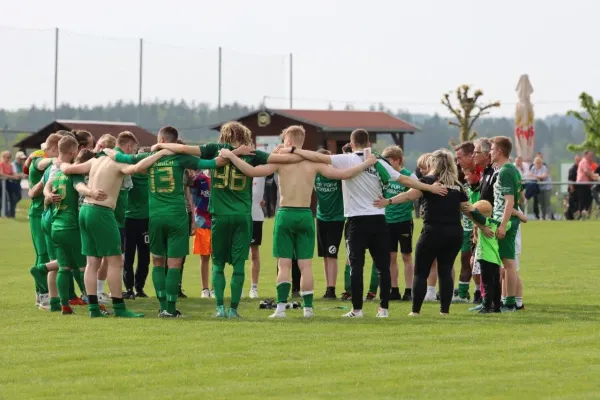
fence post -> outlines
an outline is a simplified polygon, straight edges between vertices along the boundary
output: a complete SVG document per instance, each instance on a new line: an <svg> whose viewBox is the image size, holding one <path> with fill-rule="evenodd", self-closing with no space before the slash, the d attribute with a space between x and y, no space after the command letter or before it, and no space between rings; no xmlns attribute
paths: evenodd
<svg viewBox="0 0 600 400"><path fill-rule="evenodd" d="M55 28L55 46L54 69L54 119L57 120L57 99L58 79L58 68L59 46L59 28Z"/></svg>
<svg viewBox="0 0 600 400"><path fill-rule="evenodd" d="M221 118L222 96L222 47L219 47L218 52L218 115L219 123L221 122Z"/></svg>
<svg viewBox="0 0 600 400"><path fill-rule="evenodd" d="M6 217L5 211L7 203L7 194L6 179L2 178L1 179L1 185L2 189L1 204L0 202L1 208L1 212L0 214L2 218Z"/></svg>
<svg viewBox="0 0 600 400"><path fill-rule="evenodd" d="M138 99L137 122L139 126L141 121L142 97L143 75L143 38L140 38L139 45L139 78Z"/></svg>

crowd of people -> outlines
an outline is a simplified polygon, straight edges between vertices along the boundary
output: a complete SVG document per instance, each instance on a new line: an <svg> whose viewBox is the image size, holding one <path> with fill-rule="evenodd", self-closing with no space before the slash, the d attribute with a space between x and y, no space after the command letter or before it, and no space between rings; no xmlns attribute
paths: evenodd
<svg viewBox="0 0 600 400"><path fill-rule="evenodd" d="M443 148L419 158L420 179L403 167L403 151L397 145L386 148L381 155L372 154L367 130L355 129L343 154L331 155L326 149L315 152L302 149L305 133L301 126L290 126L282 132L282 143L272 154L253 149L251 130L236 121L222 126L219 142L188 147L179 140L177 129L167 126L158 131L158 143L151 148L138 148L138 141L131 132L103 136L95 143L87 131L51 133L41 150L34 152L23 164L28 175L31 201L29 220L36 260L30 271L36 286L37 307L72 315L74 306L87 304L90 318L103 317L113 313L118 317L137 318L144 315L128 309L124 300L146 297L145 282L150 274L162 318L179 318L182 314L177 308L178 299L185 296L181 288L183 266L189 251L190 236L194 236L193 252L201 257L202 297L215 297L217 318L237 318L245 280L245 263L250 255L252 268L249 297L258 298L265 179L276 180L279 192L273 235L273 257L277 259L277 307L271 318L285 318L290 292L301 297L305 318L313 317L314 279L312 263L316 244L319 257L323 258L326 283L324 299L337 299L338 252L344 236L347 253L342 300L352 301L352 310L343 317L363 318L363 302L375 300L379 290L378 318L388 318L390 301L412 301L412 317L420 314L423 302L440 300L440 313L447 316L452 302L471 302L469 282L474 281L473 310L480 313L509 312L523 309L523 286L519 277L520 223L527 220L518 207L523 195L520 171L508 161L513 147L510 139L502 137L465 142L455 148L455 155ZM413 257L413 203L419 199L423 225ZM369 289L365 298L363 276L367 249L373 260ZM225 308L226 264L232 265L230 306ZM403 262L405 291L399 291L398 249ZM310 203L314 189L317 196L316 230ZM454 262L460 252L461 267L456 288ZM133 263L137 252L137 267L134 273ZM106 281L111 294L104 293ZM76 296L77 285L83 296ZM105 307L112 301L112 312Z"/></svg>
<svg viewBox="0 0 600 400"><path fill-rule="evenodd" d="M12 155L10 151L2 151L0 155L0 199L3 199L0 205L3 209L4 216L8 218L15 218L16 214L16 207L22 196L22 192L21 181L27 178L27 175L23 173L23 166L27 157L23 151L16 152L14 161L12 161Z"/></svg>

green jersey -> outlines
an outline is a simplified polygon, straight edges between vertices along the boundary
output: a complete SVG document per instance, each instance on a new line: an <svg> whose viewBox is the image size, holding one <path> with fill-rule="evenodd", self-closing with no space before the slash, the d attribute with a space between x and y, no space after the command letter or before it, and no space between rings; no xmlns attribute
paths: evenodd
<svg viewBox="0 0 600 400"><path fill-rule="evenodd" d="M514 208L518 210L518 205L522 188L521 175L515 166L511 163L506 162L499 170L497 179L493 187L494 200L493 211L493 218L501 222L506 206L506 202L505 195L514 195ZM518 217L510 217L513 221L518 220Z"/></svg>
<svg viewBox="0 0 600 400"><path fill-rule="evenodd" d="M78 211L79 195L75 188L78 183L84 183L83 176L79 175L67 175L60 171L54 176L52 183L52 189L53 193L59 194L61 198L61 202L54 206L52 226L53 231L73 229L78 229Z"/></svg>
<svg viewBox="0 0 600 400"><path fill-rule="evenodd" d="M148 178L146 174L136 174L131 176L133 185L128 194L128 203L127 210L125 214L125 218L138 219L147 219L149 215L148 197Z"/></svg>
<svg viewBox="0 0 600 400"><path fill-rule="evenodd" d="M42 178L45 171L38 170L37 166L40 161L45 158L39 157L35 157L32 161L28 176L29 188L32 189L35 185L39 183ZM44 198L43 194L42 194L31 199L31 202L28 215L31 217L41 217L44 209Z"/></svg>
<svg viewBox="0 0 600 400"><path fill-rule="evenodd" d="M52 217L54 208L53 203L51 203L47 206L46 206L43 212L42 217L42 221L51 225L52 221ZM45 186L50 178L51 172L53 168L51 167L45 169L42 179L43 184L45 188Z"/></svg>
<svg viewBox="0 0 600 400"><path fill-rule="evenodd" d="M387 223L398 223L412 220L413 204L412 202L407 202L405 203L391 205L385 208L385 217ZM384 198L388 199L402 193L407 192L409 188L396 181L390 181L387 179L383 187L383 194ZM410 177L413 173L404 167L399 174Z"/></svg>
<svg viewBox="0 0 600 400"><path fill-rule="evenodd" d="M486 218L485 226L490 228L494 233L494 237L490 238L486 237L480 229L478 233L478 239L475 254L475 260L482 260L501 266L502 264L501 258L499 254L499 246L498 241L495 235L500 222L494 219ZM507 225L507 232L511 226L510 220Z"/></svg>
<svg viewBox="0 0 600 400"><path fill-rule="evenodd" d="M125 176L117 200L114 211L115 217L120 228L124 227L124 223L126 211L128 206L128 194L129 190L132 186L132 181L130 176ZM119 154L124 154L122 150L118 146L113 149Z"/></svg>
<svg viewBox="0 0 600 400"><path fill-rule="evenodd" d="M465 184L464 187L466 193L469 198L469 203L474 204L479 201L480 195L479 187L473 188L468 184ZM472 220L463 214L462 217L462 225L464 231L472 231L474 224Z"/></svg>
<svg viewBox="0 0 600 400"><path fill-rule="evenodd" d="M342 182L339 180L332 180L317 173L315 180L315 188L317 199L317 219L324 221L345 221L342 188Z"/></svg>
<svg viewBox="0 0 600 400"><path fill-rule="evenodd" d="M209 212L213 215L220 216L243 215L251 216L252 202L252 187L253 179L243 174L232 164L229 164L213 170L211 176L211 189L209 203ZM211 143L200 146L201 158L210 159L217 157L220 149L224 148L233 149L232 145L220 143ZM268 163L269 154L261 151L257 150L254 156L242 156L241 159L253 166L263 165Z"/></svg>

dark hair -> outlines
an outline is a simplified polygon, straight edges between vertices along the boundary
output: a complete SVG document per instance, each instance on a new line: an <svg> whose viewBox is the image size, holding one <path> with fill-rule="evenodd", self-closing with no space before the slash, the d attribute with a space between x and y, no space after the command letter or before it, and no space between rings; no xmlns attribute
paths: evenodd
<svg viewBox="0 0 600 400"><path fill-rule="evenodd" d="M95 154L94 152L88 149L82 149L80 151L75 159L75 164L78 164L83 163L93 158L94 158Z"/></svg>
<svg viewBox="0 0 600 400"><path fill-rule="evenodd" d="M329 155L331 155L331 152L329 150L322 148L318 150L317 149L317 153Z"/></svg>
<svg viewBox="0 0 600 400"><path fill-rule="evenodd" d="M165 126L159 130L158 135L163 137L167 143L175 143L179 137L177 129L171 126Z"/></svg>
<svg viewBox="0 0 600 400"><path fill-rule="evenodd" d="M342 152L345 153L352 153L352 148L350 144L349 143L345 145L342 148Z"/></svg>
<svg viewBox="0 0 600 400"><path fill-rule="evenodd" d="M502 136L497 136L492 139L492 143L494 143L499 149L503 154L504 156L508 158L509 157L512 150L512 142L510 138ZM542 153L537 153L540 154Z"/></svg>
<svg viewBox="0 0 600 400"><path fill-rule="evenodd" d="M466 154L472 154L474 151L475 146L473 142L471 141L465 141L454 147L454 151L457 152L461 150Z"/></svg>
<svg viewBox="0 0 600 400"><path fill-rule="evenodd" d="M364 146L366 147L369 143L369 135L367 131L363 129L355 129L351 134L351 142L352 142L359 145L360 146Z"/></svg>

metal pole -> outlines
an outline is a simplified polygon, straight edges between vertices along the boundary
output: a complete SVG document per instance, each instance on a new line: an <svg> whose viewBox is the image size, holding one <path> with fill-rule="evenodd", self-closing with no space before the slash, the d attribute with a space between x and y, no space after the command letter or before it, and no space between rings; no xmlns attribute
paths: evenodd
<svg viewBox="0 0 600 400"><path fill-rule="evenodd" d="M218 113L219 123L221 118L222 96L222 49L223 48L219 47L218 52Z"/></svg>
<svg viewBox="0 0 600 400"><path fill-rule="evenodd" d="M289 58L289 93L290 91L289 96L290 109L293 109L293 57L292 53L290 53Z"/></svg>
<svg viewBox="0 0 600 400"><path fill-rule="evenodd" d="M54 72L54 119L57 120L57 100L58 80L58 68L59 46L59 28L55 28L55 49Z"/></svg>
<svg viewBox="0 0 600 400"><path fill-rule="evenodd" d="M1 197L1 217L6 217L5 210L6 206L7 196L6 189L7 191L6 184L6 179L2 178L1 179L2 194Z"/></svg>
<svg viewBox="0 0 600 400"><path fill-rule="evenodd" d="M140 38L139 45L139 78L138 99L137 122L138 126L141 121L142 99L143 74L143 38Z"/></svg>

